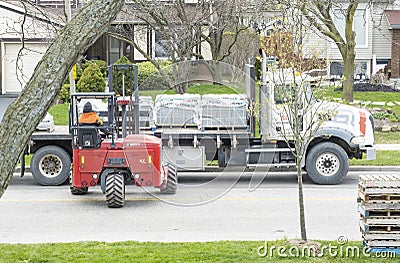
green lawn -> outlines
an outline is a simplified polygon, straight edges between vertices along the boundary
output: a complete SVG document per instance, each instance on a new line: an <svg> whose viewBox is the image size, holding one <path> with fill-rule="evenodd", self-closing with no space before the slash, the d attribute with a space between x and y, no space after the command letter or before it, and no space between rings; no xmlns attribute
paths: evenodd
<svg viewBox="0 0 400 263"><path fill-rule="evenodd" d="M375 144L400 144L400 132L375 132L374 135L375 140Z"/></svg>
<svg viewBox="0 0 400 263"><path fill-rule="evenodd" d="M353 159L350 160L350 165L354 165L373 166L396 166L400 165L400 153L397 151L377 151L377 153L376 160L372 160L368 161L364 159L359 160Z"/></svg>
<svg viewBox="0 0 400 263"><path fill-rule="evenodd" d="M54 105L50 108L49 112L53 117L55 125L68 125L68 121L69 115L68 117L69 104L65 103L67 104L58 104Z"/></svg>
<svg viewBox="0 0 400 263"><path fill-rule="evenodd" d="M302 250L284 241L272 242L267 243L268 252L266 256L262 257L258 255L259 247L265 246L266 242L262 241L237 241L179 243L139 242L128 241L128 242L107 243L103 242L89 242L45 244L20 244L16 245L4 244L0 244L0 262L211 262L274 262L278 261L287 262L378 262L385 261L379 258L374 258L374 254L363 254L361 242L350 242L341 246L335 241L323 241L321 246L337 246L337 249L332 249L330 254L328 249L324 249L324 254L319 257L309 257L306 252L304 257L294 257L292 256L284 257L285 254L295 255L298 250L300 256ZM349 252L347 257L345 252L351 249L359 252L360 257ZM280 257L277 251L280 246L285 246L285 252L282 248ZM340 252L340 246L342 249L343 253ZM393 261L393 258L386 260Z"/></svg>
<svg viewBox="0 0 400 263"><path fill-rule="evenodd" d="M139 91L139 95L142 96L151 96L153 100L154 101L157 95L162 94L174 94L176 93L172 90L142 90L144 91Z"/></svg>
<svg viewBox="0 0 400 263"><path fill-rule="evenodd" d="M387 103L391 102L395 104L395 102L400 102L400 92L354 92L354 100L356 100L366 102L383 102ZM334 92L334 87L328 87L322 90L322 95L319 97L326 98L341 98L342 94L342 92ZM386 109L391 108L395 113L400 114L400 107L399 105L396 105L392 106L387 106L383 107ZM378 106L370 105L372 106L367 106L370 107L380 107Z"/></svg>
<svg viewBox="0 0 400 263"><path fill-rule="evenodd" d="M245 89L237 89L232 87L216 85L208 84L201 84L203 85L191 86L188 89L188 93L191 94L198 94L202 95L209 94L232 94L245 93Z"/></svg>

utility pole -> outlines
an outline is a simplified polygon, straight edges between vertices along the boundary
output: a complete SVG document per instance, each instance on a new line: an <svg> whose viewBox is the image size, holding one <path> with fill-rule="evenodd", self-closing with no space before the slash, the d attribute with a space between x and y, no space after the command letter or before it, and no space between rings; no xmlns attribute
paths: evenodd
<svg viewBox="0 0 400 263"><path fill-rule="evenodd" d="M67 18L67 22L71 21L72 17L71 7L70 2L70 0L64 0L65 8L65 13ZM73 72L72 69L69 73L70 92L70 94L76 93L75 92L75 81L73 76Z"/></svg>

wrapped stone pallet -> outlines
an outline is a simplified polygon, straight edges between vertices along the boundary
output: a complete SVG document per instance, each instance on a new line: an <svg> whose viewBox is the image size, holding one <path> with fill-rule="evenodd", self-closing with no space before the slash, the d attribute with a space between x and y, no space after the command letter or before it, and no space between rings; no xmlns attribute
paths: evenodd
<svg viewBox="0 0 400 263"><path fill-rule="evenodd" d="M181 94L173 95L163 94L156 96L154 113L155 117L155 124L158 126L183 127L190 126L200 126L200 112L201 108L200 106L201 102L200 95L196 94Z"/></svg>
<svg viewBox="0 0 400 263"><path fill-rule="evenodd" d="M246 129L248 124L247 125L248 115L248 102L247 98L245 94L227 94L221 95L211 94L207 94L202 96L202 117L201 117L203 129Z"/></svg>

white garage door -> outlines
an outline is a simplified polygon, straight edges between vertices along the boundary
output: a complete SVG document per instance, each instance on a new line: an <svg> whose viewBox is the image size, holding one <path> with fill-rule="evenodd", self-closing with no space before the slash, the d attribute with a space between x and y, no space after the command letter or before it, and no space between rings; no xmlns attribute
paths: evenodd
<svg viewBox="0 0 400 263"><path fill-rule="evenodd" d="M1 47L2 55L2 90L3 94L10 93L19 93L25 85L30 78L37 64L42 57L48 47L43 43L25 43L25 48L22 53L21 59L17 61L18 53L21 47L21 43L2 43L2 49Z"/></svg>

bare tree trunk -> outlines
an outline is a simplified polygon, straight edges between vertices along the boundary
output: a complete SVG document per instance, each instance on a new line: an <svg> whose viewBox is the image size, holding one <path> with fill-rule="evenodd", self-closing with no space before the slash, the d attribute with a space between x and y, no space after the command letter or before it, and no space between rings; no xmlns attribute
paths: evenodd
<svg viewBox="0 0 400 263"><path fill-rule="evenodd" d="M298 193L299 209L300 223L301 239L305 241L307 241L306 227L305 218L304 198L303 190L302 175L301 165L300 161L301 160L297 161L297 171L298 189Z"/></svg>
<svg viewBox="0 0 400 263"><path fill-rule="evenodd" d="M355 54L354 49L352 50L348 48L347 51L347 56L343 57L344 59L344 75L342 99L346 101L352 102L354 98L354 72L355 58Z"/></svg>
<svg viewBox="0 0 400 263"><path fill-rule="evenodd" d="M349 0L347 8L344 10L343 14L345 18L345 34L344 38L340 35L339 31L334 22L332 11L335 9L340 10L345 7L342 5L337 5L336 1L331 0L327 1L312 0L310 1L301 1L300 9L303 14L311 24L313 26L320 32L331 39L335 42L341 54L344 64L344 75L342 99L346 101L353 102L354 71L355 49L356 44L355 39L355 33L353 29L354 16L359 4L360 0Z"/></svg>
<svg viewBox="0 0 400 263"><path fill-rule="evenodd" d="M355 51L356 42L355 41L355 33L353 29L354 19L354 15L356 10L358 6L358 0L352 0L347 10L345 19L346 21L345 28L345 32L346 44L341 48L339 44L339 49L341 53L343 59L344 65L344 75L343 90L342 99L346 101L353 102L354 78Z"/></svg>
<svg viewBox="0 0 400 263"><path fill-rule="evenodd" d="M66 76L80 53L84 51L97 40L99 36L106 32L109 24L113 21L124 4L124 0L92 0L89 4L85 6L75 18L69 23L65 27L60 33L52 44L36 67L34 72L31 78L19 96L8 108L0 125L0 197L2 196L8 185L18 160L21 155L37 125L45 115L60 90Z"/></svg>

